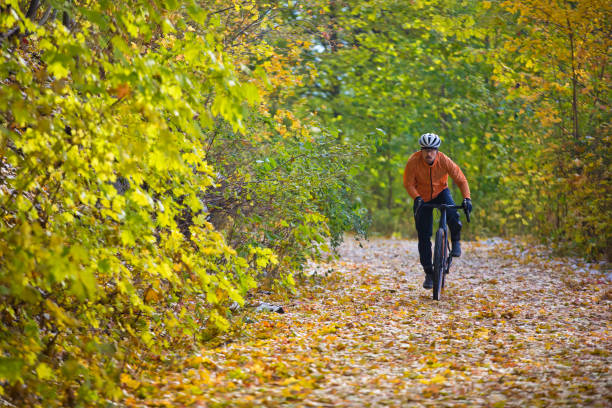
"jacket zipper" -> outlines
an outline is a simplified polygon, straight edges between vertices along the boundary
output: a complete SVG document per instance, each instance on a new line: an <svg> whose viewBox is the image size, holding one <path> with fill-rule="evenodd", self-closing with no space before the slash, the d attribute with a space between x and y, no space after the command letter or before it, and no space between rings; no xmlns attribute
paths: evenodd
<svg viewBox="0 0 612 408"><path fill-rule="evenodd" d="M433 188L432 171L432 167L430 167L430 189L431 187L430 194L431 194L430 197L431 197L430 200L433 200Z"/></svg>

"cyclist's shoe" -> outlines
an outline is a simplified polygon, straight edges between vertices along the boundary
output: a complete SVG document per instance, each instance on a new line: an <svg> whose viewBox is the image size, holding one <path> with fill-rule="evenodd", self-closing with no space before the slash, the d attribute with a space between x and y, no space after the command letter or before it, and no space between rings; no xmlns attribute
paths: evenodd
<svg viewBox="0 0 612 408"><path fill-rule="evenodd" d="M423 284L423 288L428 289L432 289L433 287L433 268L428 268L426 269L425 270L425 280Z"/></svg>
<svg viewBox="0 0 612 408"><path fill-rule="evenodd" d="M450 254L450 256L455 257L460 257L461 255L461 250L460 241L452 241L452 250Z"/></svg>

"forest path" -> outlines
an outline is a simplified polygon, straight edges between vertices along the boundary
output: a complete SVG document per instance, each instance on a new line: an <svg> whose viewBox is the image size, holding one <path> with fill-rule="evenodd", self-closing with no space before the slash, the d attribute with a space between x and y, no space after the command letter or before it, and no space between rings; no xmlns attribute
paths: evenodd
<svg viewBox="0 0 612 408"><path fill-rule="evenodd" d="M455 260L441 302L431 300L431 292L422 289L423 274L419 265L415 241L376 239L362 243L363 249L352 239L347 239L338 261L312 267L314 285L300 287L301 295L283 305L286 314L254 313L255 323L245 325L234 341L186 359L180 371L163 376L155 386L157 397L148 400L145 405L240 406L332 407L391 406L425 407L456 406L583 406L604 407L612 405L612 285L605 277L570 259L539 258L538 249L524 249L499 241L463 244L463 257ZM136 405L143 405L143 400L129 400Z"/></svg>

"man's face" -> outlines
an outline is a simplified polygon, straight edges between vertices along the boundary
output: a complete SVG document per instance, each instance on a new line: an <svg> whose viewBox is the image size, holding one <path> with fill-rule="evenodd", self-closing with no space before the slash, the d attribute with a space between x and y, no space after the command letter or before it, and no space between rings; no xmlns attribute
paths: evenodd
<svg viewBox="0 0 612 408"><path fill-rule="evenodd" d="M434 162L437 155L438 151L437 149L422 149L421 152L423 157L427 164L432 165Z"/></svg>

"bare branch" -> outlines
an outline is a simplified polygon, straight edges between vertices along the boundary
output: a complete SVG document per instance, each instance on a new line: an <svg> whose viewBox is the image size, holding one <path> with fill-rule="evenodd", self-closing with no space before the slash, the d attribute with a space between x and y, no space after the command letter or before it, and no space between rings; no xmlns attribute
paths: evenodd
<svg viewBox="0 0 612 408"><path fill-rule="evenodd" d="M261 23L274 8L273 6L262 13L260 17L256 20L246 26L233 36L228 43L230 45L234 43L237 39L245 33L251 28Z"/></svg>
<svg viewBox="0 0 612 408"><path fill-rule="evenodd" d="M40 7L40 0L31 0L28 10L26 14L26 17L32 20L33 20L39 7Z"/></svg>
<svg viewBox="0 0 612 408"><path fill-rule="evenodd" d="M43 15L40 21L39 22L40 25L42 25L46 24L49 19L54 19L58 10L55 9L51 6L50 5Z"/></svg>

